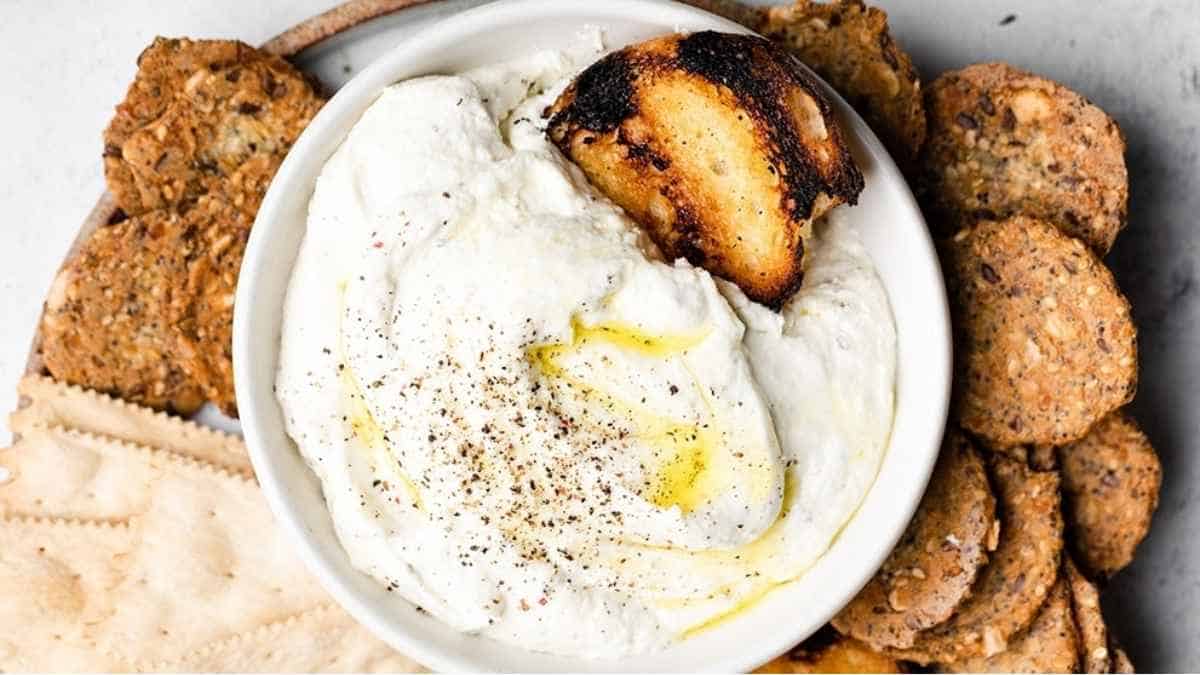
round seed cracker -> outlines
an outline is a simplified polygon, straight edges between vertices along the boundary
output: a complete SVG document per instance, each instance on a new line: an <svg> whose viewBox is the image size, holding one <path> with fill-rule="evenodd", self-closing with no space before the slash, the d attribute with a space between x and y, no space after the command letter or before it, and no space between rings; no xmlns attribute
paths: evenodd
<svg viewBox="0 0 1200 675"><path fill-rule="evenodd" d="M976 218L1002 218L1015 214L1044 219L1088 244L1101 255L1108 251L1127 217L1128 177L1124 156L1125 142L1117 124L1099 108L1065 86L1000 63L974 65L945 73L931 84L926 99L929 122L929 139L922 157L922 183L926 204L949 225L961 226Z"/></svg>
<svg viewBox="0 0 1200 675"><path fill-rule="evenodd" d="M979 571L987 561L989 540L995 531L996 505L982 460L966 436L957 430L951 430L945 439L939 461L918 511L902 538L881 569L853 601L834 618L833 625L840 631L876 649L911 648L919 632L946 621L969 594Z"/></svg>
<svg viewBox="0 0 1200 675"><path fill-rule="evenodd" d="M122 210L131 215L140 214L152 207L143 206L131 169L122 159L122 147L135 132L161 117L183 89L185 82L197 72L219 70L254 57L255 49L239 41L174 39L159 37L137 57L138 70L122 102L117 105L113 117L104 133L104 163L108 186Z"/></svg>
<svg viewBox="0 0 1200 675"><path fill-rule="evenodd" d="M232 364L232 329L234 300L239 272L251 225L250 217L241 210L213 197L202 197L187 215L192 227L180 234L182 246L195 252L188 260L186 279L181 292L173 298L169 314L177 336L182 367L202 388L206 397L228 415L237 417Z"/></svg>
<svg viewBox="0 0 1200 675"><path fill-rule="evenodd" d="M1130 400L1135 392L1137 371L1136 330L1130 316L1129 303L1117 288L1111 273L1084 245L1043 222L1020 216L1001 221L982 221L960 232L946 245L945 262L957 337L958 401L962 426L1000 447L1024 444L1061 444L1081 438L1095 422Z"/></svg>
<svg viewBox="0 0 1200 675"><path fill-rule="evenodd" d="M1031 624L1057 577L1063 541L1058 477L1055 473L1034 471L1025 464L999 454L990 456L991 477L997 493L1001 522L998 545L981 573L969 597L949 620L919 634L912 649L889 650L890 656L927 665L932 662L953 663L976 657L990 657L1006 650L1012 637Z"/></svg>
<svg viewBox="0 0 1200 675"><path fill-rule="evenodd" d="M205 398L198 384L179 367L179 357L168 311L171 294L186 278L186 251L168 243L184 219L177 214L158 211L98 229L55 279L47 299L42 326L42 354L46 367L56 379L102 392L149 407L188 414L202 406Z"/></svg>
<svg viewBox="0 0 1200 675"><path fill-rule="evenodd" d="M760 32L766 37L783 42L804 62L844 96L860 112L902 167L914 162L926 138L926 117L919 76L910 58L891 37L885 12L875 7L868 7L860 0L839 0L826 4L798 0L794 5L770 8Z"/></svg>
<svg viewBox="0 0 1200 675"><path fill-rule="evenodd" d="M1085 673L1110 673L1111 657L1108 644L1109 640L1107 627L1102 614L1099 591L1080 571L1071 559L1067 557L1064 572L1070 589L1073 617L1080 636L1080 654Z"/></svg>
<svg viewBox="0 0 1200 675"><path fill-rule="evenodd" d="M755 670L754 673L902 673L906 670L895 660L871 649L865 645L852 639L839 636L827 626L794 649Z"/></svg>
<svg viewBox="0 0 1200 675"><path fill-rule="evenodd" d="M963 673L1075 673L1078 666L1079 637L1072 615L1070 592L1066 580L1060 578L1051 591L1045 603L1028 629L1011 641L1007 650L987 658L978 657L952 664L944 664L939 667L940 672Z"/></svg>
<svg viewBox="0 0 1200 675"><path fill-rule="evenodd" d="M1104 418L1082 439L1059 449L1069 534L1078 561L1083 567L1099 577L1108 577L1132 562L1137 547L1148 533L1157 506L1162 477L1161 463L1149 441L1133 419L1122 411Z"/></svg>
<svg viewBox="0 0 1200 675"><path fill-rule="evenodd" d="M233 51L236 58L216 66L199 68L191 72L139 73L139 79L162 80L161 87L179 87L159 115L133 128L130 118L119 110L106 136L106 177L120 207L130 214L160 208L189 208L202 194L224 191L228 177L254 157L282 158L323 102L305 76L284 60L239 44ZM180 61L195 65L186 59L142 59L142 69L180 65ZM215 50L225 55L230 49L182 40L195 51ZM159 52L158 43L150 49Z"/></svg>

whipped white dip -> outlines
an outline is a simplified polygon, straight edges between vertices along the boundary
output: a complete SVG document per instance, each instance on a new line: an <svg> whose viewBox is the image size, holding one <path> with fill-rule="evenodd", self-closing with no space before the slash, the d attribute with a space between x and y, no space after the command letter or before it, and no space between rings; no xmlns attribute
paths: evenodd
<svg viewBox="0 0 1200 675"><path fill-rule="evenodd" d="M544 136L542 112L575 73L601 54L596 37L576 52L547 52L457 76L422 77L390 86L364 114L321 173L309 206L308 227L286 300L277 390L291 436L322 483L333 522L351 563L453 627L544 652L607 657L657 650L745 608L772 588L797 578L827 549L873 482L892 427L896 337L887 298L868 256L837 210L816 230L803 286L779 314L752 303L735 287L683 262L666 261L623 213L600 196Z"/></svg>

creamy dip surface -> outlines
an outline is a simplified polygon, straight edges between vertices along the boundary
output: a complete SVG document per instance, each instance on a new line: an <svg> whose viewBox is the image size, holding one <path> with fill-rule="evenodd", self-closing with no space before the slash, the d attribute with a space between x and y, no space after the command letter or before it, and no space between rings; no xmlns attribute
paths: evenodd
<svg viewBox="0 0 1200 675"><path fill-rule="evenodd" d="M668 261L622 212L597 193L545 137L542 112L575 73L602 54L598 35L571 52L546 52L456 76L422 77L390 86L362 116L319 176L286 302L277 390L291 436L321 482L338 536L354 565L456 629L549 653L608 657L658 650L735 614L779 585L798 578L824 553L860 503L877 473L892 427L896 344L888 300L865 249L837 209L817 227L802 289L777 313L749 301L736 287L682 261Z"/></svg>

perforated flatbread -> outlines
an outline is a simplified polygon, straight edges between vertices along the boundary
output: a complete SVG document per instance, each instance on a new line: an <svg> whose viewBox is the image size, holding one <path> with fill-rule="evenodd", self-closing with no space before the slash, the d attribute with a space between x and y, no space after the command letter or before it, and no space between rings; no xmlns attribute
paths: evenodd
<svg viewBox="0 0 1200 675"><path fill-rule="evenodd" d="M1073 615L1080 637L1080 653L1084 671L1088 673L1105 673L1110 671L1111 663L1108 630L1102 614L1099 591L1082 573L1068 555L1064 569L1064 573L1070 589Z"/></svg>
<svg viewBox="0 0 1200 675"><path fill-rule="evenodd" d="M398 653L372 635L337 606L323 605L298 615L200 648L176 660L156 664L147 670L155 672L403 672L409 673L426 672L422 666Z"/></svg>
<svg viewBox="0 0 1200 675"><path fill-rule="evenodd" d="M943 223L952 230L980 217L995 219L1019 214L1042 219L1089 244L1101 256L1108 251L1126 219L1128 187L1124 139L1116 123L1098 107L1062 85L1002 63L977 64L943 74L930 85L926 99L930 135L923 157L923 200L935 214L934 223Z"/></svg>
<svg viewBox="0 0 1200 675"><path fill-rule="evenodd" d="M855 640L839 636L827 627L794 649L755 670L754 673L902 673L907 671L896 661Z"/></svg>
<svg viewBox="0 0 1200 675"><path fill-rule="evenodd" d="M941 672L974 673L1074 673L1078 666L1079 637L1073 621L1069 589L1065 579L1061 579L1055 585L1037 616L1028 629L1011 640L1007 650L987 658L980 657L938 667Z"/></svg>
<svg viewBox="0 0 1200 675"><path fill-rule="evenodd" d="M926 122L920 78L909 57L892 38L885 11L868 6L859 0L843 0L827 3L798 0L794 5L769 8L761 33L788 46L807 65L815 71L850 102L880 137L887 148L904 168L915 160L925 140Z"/></svg>
<svg viewBox="0 0 1200 675"><path fill-rule="evenodd" d="M1103 577L1114 574L1132 561L1137 548L1149 531L1152 517L1157 507L1162 478L1161 464L1150 442L1131 417L1122 412L1111 415L1100 422L1081 440L1059 449L1070 538L1079 563L1094 574Z"/></svg>
<svg viewBox="0 0 1200 675"><path fill-rule="evenodd" d="M1034 471L1024 464L1001 455L992 455L989 463L1001 515L1001 525L998 546L979 576L972 593L950 620L919 634L912 649L890 651L891 656L924 664L933 662L954 663L977 657L989 657L1006 650L1010 639L1032 622L1057 577L1063 541L1058 477L1055 473Z"/></svg>
<svg viewBox="0 0 1200 675"><path fill-rule="evenodd" d="M902 538L881 569L853 601L834 618L833 625L840 631L878 649L911 647L919 632L948 619L966 597L988 556L987 544L996 522L996 506L983 463L970 441L958 430L950 430L944 443L939 461L918 511Z"/></svg>
<svg viewBox="0 0 1200 675"><path fill-rule="evenodd" d="M983 221L956 234L943 250L956 335L957 400L962 426L999 447L1027 444L1061 444L1081 438L1093 424L1131 399L1136 389L1137 363L1136 333L1127 299L1118 291L1111 272L1082 244L1041 221L1018 217L1002 221Z"/></svg>
<svg viewBox="0 0 1200 675"><path fill-rule="evenodd" d="M247 476L252 476L253 472L245 447L240 437L203 426L142 407L105 395L56 381L37 374L24 376L17 386L21 405L10 417L10 428L14 434L22 435L33 430L59 426L133 443L172 451Z"/></svg>
<svg viewBox="0 0 1200 675"><path fill-rule="evenodd" d="M93 627L115 612L115 600L110 591L127 575L127 555L135 544L134 535L126 525L89 521L18 517L0 518L0 672L129 670L129 663L106 653L98 647Z"/></svg>

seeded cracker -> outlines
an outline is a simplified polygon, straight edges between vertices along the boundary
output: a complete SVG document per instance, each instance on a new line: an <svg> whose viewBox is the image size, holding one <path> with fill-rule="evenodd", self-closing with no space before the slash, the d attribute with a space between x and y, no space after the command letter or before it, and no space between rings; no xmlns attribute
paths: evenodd
<svg viewBox="0 0 1200 675"><path fill-rule="evenodd" d="M963 433L952 430L947 436L939 461L918 511L902 538L881 569L853 601L834 618L833 625L840 631L878 649L899 649L911 647L919 632L946 621L966 597L988 557L987 544L995 525L996 505L982 460Z"/></svg>
<svg viewBox="0 0 1200 675"><path fill-rule="evenodd" d="M1123 648L1116 646L1111 646L1113 660L1112 673L1126 673L1130 674L1137 672L1130 658Z"/></svg>
<svg viewBox="0 0 1200 675"><path fill-rule="evenodd" d="M188 208L203 194L216 191L232 202L238 201L236 194L225 194L227 179L253 158L264 158L270 167L282 158L323 102L305 77L283 59L257 51L241 43L176 40L158 39L139 60L139 74L105 134L106 177L121 209L133 215L159 208Z"/></svg>
<svg viewBox="0 0 1200 675"><path fill-rule="evenodd" d="M171 296L186 278L186 251L173 245L174 234L184 228L182 215L158 211L98 229L57 276L47 297L42 326L42 355L47 369L58 380L103 392L152 408L188 414L200 408L205 398L197 383L178 366L178 350L168 311Z"/></svg>
<svg viewBox="0 0 1200 675"><path fill-rule="evenodd" d="M1003 221L983 221L958 233L945 249L945 266L956 333L958 405L963 426L999 447L1023 444L1061 444L1081 438L1093 424L1134 397L1137 372L1136 336L1128 302L1117 288L1111 274L1085 245L1068 237L1042 221L1017 216Z"/></svg>
<svg viewBox="0 0 1200 675"><path fill-rule="evenodd" d="M1162 473L1160 462L1150 442L1128 415L1119 411L1101 421L1081 440L1059 449L1066 505L1065 511L1072 543L1081 566L1102 577L1110 576L1130 563L1138 546L1148 533L1158 502Z"/></svg>
<svg viewBox="0 0 1200 675"><path fill-rule="evenodd" d="M1010 642L1008 650L987 658L975 658L953 664L944 665L938 669L943 672L974 673L1074 673L1078 666L1078 634L1073 620L1068 583L1061 578L1055 585L1037 617L1026 631L1018 635Z"/></svg>
<svg viewBox="0 0 1200 675"><path fill-rule="evenodd" d="M1125 222L1128 197L1128 176L1124 158L1125 142L1117 124L1094 104L1059 84L1003 64L979 64L943 74L930 85L927 97L929 139L922 158L925 204L951 229L969 224L974 218L1003 218L1014 214L1043 219L1088 244L1101 256L1108 251Z"/></svg>
<svg viewBox="0 0 1200 675"><path fill-rule="evenodd" d="M1001 455L990 457L991 474L997 493L1002 521L998 545L967 599L949 621L921 633L911 649L890 652L894 657L927 665L932 662L953 663L976 657L990 657L1006 650L1010 639L1031 624L1058 575L1062 542L1062 521L1059 509L1058 477L1055 473L1033 471L1024 464Z"/></svg>
<svg viewBox="0 0 1200 675"><path fill-rule="evenodd" d="M1108 647L1109 639L1107 627L1102 614L1099 591L1077 568L1068 556L1064 572L1070 588L1073 616L1080 635L1080 653L1085 673L1110 673L1111 655Z"/></svg>
<svg viewBox="0 0 1200 675"><path fill-rule="evenodd" d="M894 42L889 31L886 12L866 5L860 0L841 0L825 4L799 0L794 5L771 7L761 32L769 38L783 42L803 61L844 96L863 116L902 167L916 160L926 136L926 119L920 80L909 56Z"/></svg>
<svg viewBox="0 0 1200 675"><path fill-rule="evenodd" d="M794 649L757 669L755 673L900 673L905 671L898 662L852 639L841 637L826 627Z"/></svg>

